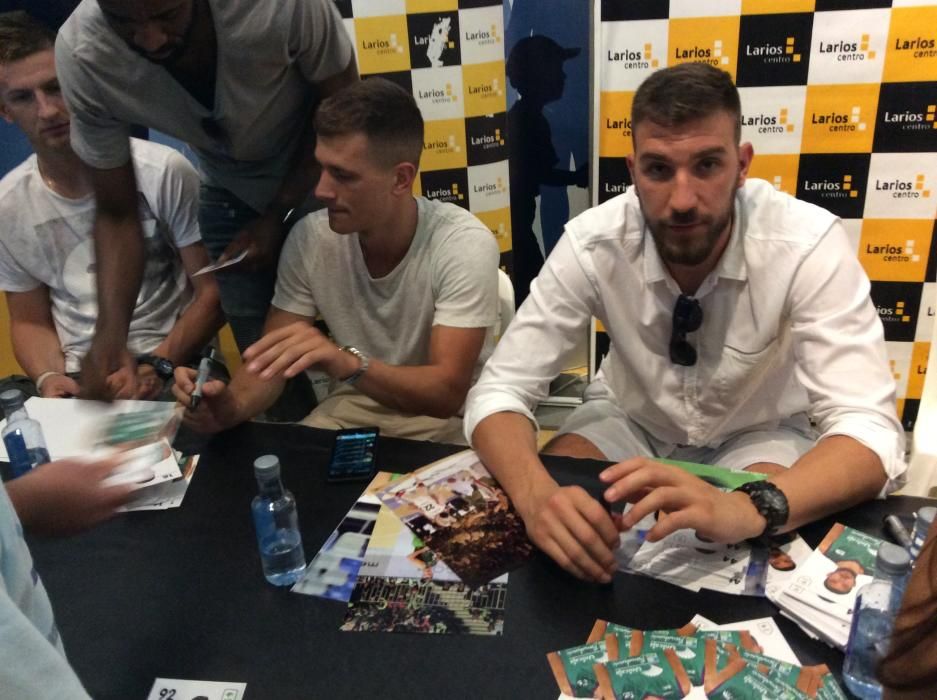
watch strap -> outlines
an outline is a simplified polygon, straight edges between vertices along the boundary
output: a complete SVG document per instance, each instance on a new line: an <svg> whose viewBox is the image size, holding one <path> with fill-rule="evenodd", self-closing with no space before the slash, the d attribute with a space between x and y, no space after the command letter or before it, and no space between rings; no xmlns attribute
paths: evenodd
<svg viewBox="0 0 937 700"><path fill-rule="evenodd" d="M360 362L358 369L349 376L340 380L345 384L352 385L356 383L369 367L370 360L368 356L358 349L349 345L340 347L340 349L355 356Z"/></svg>
<svg viewBox="0 0 937 700"><path fill-rule="evenodd" d="M787 498L783 491L772 482L764 480L748 482L735 489L748 495L752 503L766 521L766 525L764 531L754 539L758 540L775 534L788 522L790 510Z"/></svg>
<svg viewBox="0 0 937 700"><path fill-rule="evenodd" d="M175 366L173 362L167 358L150 353L145 353L136 357L137 364L146 364L152 366L158 377L165 381L173 377Z"/></svg>

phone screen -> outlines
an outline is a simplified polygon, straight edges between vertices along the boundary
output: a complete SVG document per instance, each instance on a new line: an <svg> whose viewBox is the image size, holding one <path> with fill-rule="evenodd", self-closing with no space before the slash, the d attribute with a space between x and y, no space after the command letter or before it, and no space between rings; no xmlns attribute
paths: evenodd
<svg viewBox="0 0 937 700"><path fill-rule="evenodd" d="M335 481L362 479L367 479L373 474L375 467L376 444L379 431L376 427L361 428L340 430L336 434L328 470L328 480Z"/></svg>

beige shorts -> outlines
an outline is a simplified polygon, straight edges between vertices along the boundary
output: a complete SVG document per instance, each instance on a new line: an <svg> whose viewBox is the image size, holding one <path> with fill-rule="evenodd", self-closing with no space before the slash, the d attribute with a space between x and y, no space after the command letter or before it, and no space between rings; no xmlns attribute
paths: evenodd
<svg viewBox="0 0 937 700"><path fill-rule="evenodd" d="M758 462L769 462L789 467L816 443L817 433L811 426L805 414L798 414L777 423L756 425L727 437L718 447L701 447L670 444L656 438L628 417L616 403L604 398L586 400L573 411L557 432L557 435L572 433L588 439L611 461L621 461L634 456L657 457L707 464L713 464L737 470Z"/></svg>
<svg viewBox="0 0 937 700"><path fill-rule="evenodd" d="M344 385L332 392L305 418L300 423L314 428L337 429L378 425L382 435L386 436L465 445L465 440L462 431L462 417L442 419L424 415L405 414L381 404L350 386Z"/></svg>

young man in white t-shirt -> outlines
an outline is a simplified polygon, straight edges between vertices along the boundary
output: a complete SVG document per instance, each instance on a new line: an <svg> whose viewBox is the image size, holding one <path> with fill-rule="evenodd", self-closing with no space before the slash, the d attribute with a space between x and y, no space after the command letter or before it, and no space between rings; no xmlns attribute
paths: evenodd
<svg viewBox="0 0 937 700"><path fill-rule="evenodd" d="M54 62L54 34L23 12L0 15L0 116L22 129L36 153L0 181L0 287L5 291L10 314L10 330L15 356L45 398L81 394L80 363L92 344L98 310L92 230L96 207L87 169L70 148L70 116L59 89ZM192 276L209 261L197 227L198 174L179 153L163 146L135 140L131 143L137 184L138 211L143 225L146 256L142 286L128 323L127 351L138 360L134 377L126 367L110 374L107 381L115 398L149 398L159 397L177 364L191 361L223 324L216 281L211 274Z"/></svg>
<svg viewBox="0 0 937 700"><path fill-rule="evenodd" d="M318 138L315 154L323 170L315 194L328 208L303 218L291 231L280 258L276 290L262 339L244 351L245 363L228 387L217 381L206 383L198 411L189 412L189 422L197 429L214 433L257 415L275 400L285 380L309 368L329 374L334 390L303 422L312 426L330 428L378 425L386 435L459 442L460 416L466 393L490 352L492 329L497 317L498 247L489 230L470 213L456 206L411 195L423 144L423 120L413 97L402 88L382 79L371 79L344 89L321 103L315 121ZM175 396L188 405L194 375L181 369L176 372ZM328 327L332 338L321 334L312 323L319 316Z"/></svg>

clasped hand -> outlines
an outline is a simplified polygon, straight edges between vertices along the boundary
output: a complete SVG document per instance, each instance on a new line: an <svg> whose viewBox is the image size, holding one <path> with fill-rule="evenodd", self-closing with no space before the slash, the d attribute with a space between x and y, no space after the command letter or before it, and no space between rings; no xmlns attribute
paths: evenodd
<svg viewBox="0 0 937 700"><path fill-rule="evenodd" d="M760 534L764 527L764 520L753 506L747 495L734 492L727 493L676 467L644 458L632 458L609 467L598 476L608 487L602 496L609 505L626 502L634 505L625 514L610 513L584 490L577 486L561 487L553 482L528 500L533 506L522 512L531 539L563 568L582 579L608 583L616 567L614 552L619 543L619 533L632 528L647 515L657 513L657 520L646 536L647 541L655 542L680 529L691 528L700 535L717 542L736 542Z"/></svg>
<svg viewBox="0 0 937 700"><path fill-rule="evenodd" d="M204 383L199 404L194 410L185 410L182 420L186 426L197 432L211 434L217 433L237 425L241 420L234 395L223 381L216 379L210 379ZM176 367L174 375L173 394L179 403L188 409L192 406L192 395L195 390L197 371L188 367Z"/></svg>

